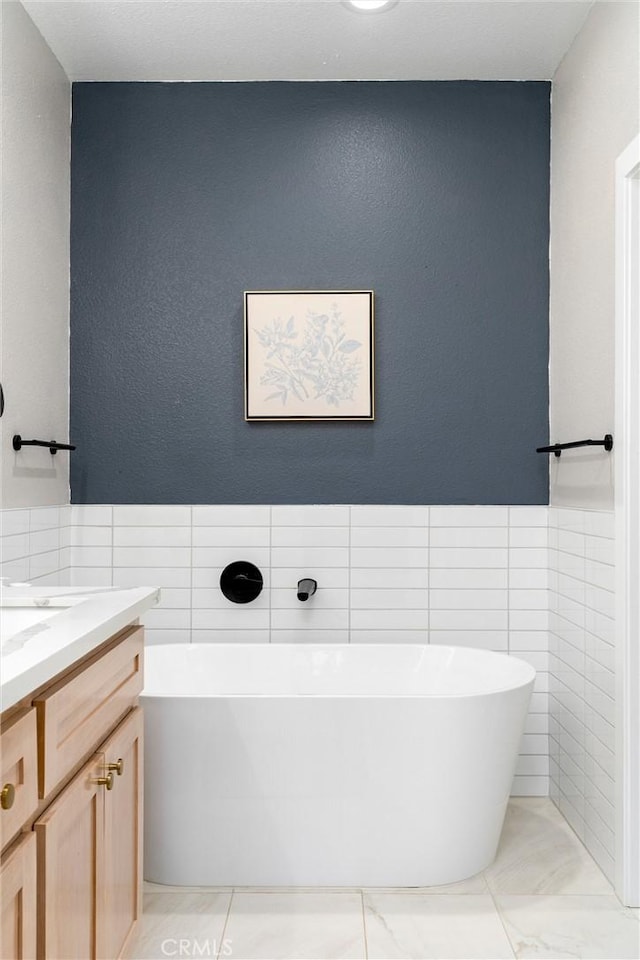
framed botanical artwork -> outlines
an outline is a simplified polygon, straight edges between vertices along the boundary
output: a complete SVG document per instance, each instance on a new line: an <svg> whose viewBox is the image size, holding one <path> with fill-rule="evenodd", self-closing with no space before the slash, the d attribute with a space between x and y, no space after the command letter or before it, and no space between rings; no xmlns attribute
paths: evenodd
<svg viewBox="0 0 640 960"><path fill-rule="evenodd" d="M374 296L372 291L246 291L245 299L245 419L249 421L374 420Z"/></svg>

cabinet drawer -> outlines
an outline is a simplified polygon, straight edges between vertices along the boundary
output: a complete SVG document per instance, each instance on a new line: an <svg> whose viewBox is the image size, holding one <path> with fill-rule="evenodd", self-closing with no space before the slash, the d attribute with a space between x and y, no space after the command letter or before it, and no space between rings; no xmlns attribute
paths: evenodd
<svg viewBox="0 0 640 960"><path fill-rule="evenodd" d="M93 752L103 739L105 734L134 705L143 685L143 628L136 628L98 658L44 693L35 703L38 714L38 724L40 759L39 794L43 799L64 777Z"/></svg>
<svg viewBox="0 0 640 960"><path fill-rule="evenodd" d="M1 958L9 960L35 960L36 952L37 906L36 855L36 837L32 831L22 837L3 857L0 870L1 914L0 934Z"/></svg>
<svg viewBox="0 0 640 960"><path fill-rule="evenodd" d="M6 790L0 812L0 830L1 844L3 848L31 817L38 804L37 738L36 709L30 709L1 731L0 738L0 790ZM11 804L8 809L4 808L5 804Z"/></svg>

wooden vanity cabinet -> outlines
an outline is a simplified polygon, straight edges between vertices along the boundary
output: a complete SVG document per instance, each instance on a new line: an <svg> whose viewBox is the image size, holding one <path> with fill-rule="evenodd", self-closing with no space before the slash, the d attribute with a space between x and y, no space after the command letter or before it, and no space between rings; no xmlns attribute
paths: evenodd
<svg viewBox="0 0 640 960"><path fill-rule="evenodd" d="M24 823L33 817L38 805L37 772L37 733L35 708L20 711L2 725L0 737L0 789L2 793L2 806L0 810L0 826L1 848L4 849L21 830Z"/></svg>
<svg viewBox="0 0 640 960"><path fill-rule="evenodd" d="M137 697L142 688L143 656L143 629L138 627L100 655L67 675L34 698L38 719L39 747L40 798L48 797L87 754L88 750L95 749L118 722L137 702Z"/></svg>
<svg viewBox="0 0 640 960"><path fill-rule="evenodd" d="M104 892L102 931L103 938L97 954L102 958L120 957L142 912L143 778L143 711L138 707L122 722L103 747L106 764L120 764L120 775L115 769L114 786L110 792L104 792L104 829L103 888Z"/></svg>
<svg viewBox="0 0 640 960"><path fill-rule="evenodd" d="M137 699L142 688L143 630L138 626L129 628L13 711L2 726L3 774L6 768L19 786L10 809L0 811L3 849L0 869L2 916L2 960L115 960L124 954L141 912L143 715Z"/></svg>
<svg viewBox="0 0 640 960"><path fill-rule="evenodd" d="M33 833L27 833L19 837L3 855L0 870L0 887L2 898L2 908L0 922L0 943L2 960L32 960L36 955L37 900L36 869L36 840Z"/></svg>
<svg viewBox="0 0 640 960"><path fill-rule="evenodd" d="M38 852L38 899L40 904L38 930L38 956L44 958L96 958L97 954L99 903L102 897L104 813L103 787L96 782L102 771L102 759L99 755L83 768L35 824Z"/></svg>
<svg viewBox="0 0 640 960"><path fill-rule="evenodd" d="M81 770L35 823L39 859L38 896L40 905L39 956L59 960L77 958L113 960L121 955L140 913L142 800L142 710L135 708L101 747L100 752Z"/></svg>

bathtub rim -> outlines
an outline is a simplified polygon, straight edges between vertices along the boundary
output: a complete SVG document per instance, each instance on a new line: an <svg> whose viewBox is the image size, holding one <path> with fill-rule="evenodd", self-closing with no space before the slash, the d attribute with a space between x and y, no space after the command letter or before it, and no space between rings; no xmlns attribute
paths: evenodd
<svg viewBox="0 0 640 960"><path fill-rule="evenodd" d="M205 700L331 700L393 700L458 701L501 695L522 690L527 687L533 688L538 672L530 663L519 656L500 651L490 651L444 644L404 643L394 644L356 643L336 643L316 644L281 642L249 642L240 641L219 643L213 642L187 643L177 642L145 646L145 658L153 647L181 649L190 648L223 648L251 647L262 650L275 647L282 648L300 647L330 649L353 647L361 648L376 647L423 649L436 646L442 650L455 651L463 649L517 662L528 669L529 676L521 681L490 689L471 692L429 693L293 693L262 693L258 692L226 693L191 693L163 691L146 692L146 680L140 695L141 701L148 700L198 701Z"/></svg>

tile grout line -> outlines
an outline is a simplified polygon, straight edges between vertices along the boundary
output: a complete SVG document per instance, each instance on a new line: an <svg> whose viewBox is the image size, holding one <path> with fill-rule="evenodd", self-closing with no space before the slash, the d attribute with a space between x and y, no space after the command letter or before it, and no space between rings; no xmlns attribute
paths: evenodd
<svg viewBox="0 0 640 960"><path fill-rule="evenodd" d="M549 798L555 807L562 816L564 820L583 850L595 865L611 888L611 893L617 897L613 883L600 866L586 844L583 838L581 838L569 820L564 815L562 811L552 798ZM580 817L586 829L590 829L586 823L583 814L582 816L558 784L559 791ZM609 895L607 894L591 894L589 895L596 896ZM585 896L589 894L582 894Z"/></svg>
<svg viewBox="0 0 640 960"><path fill-rule="evenodd" d="M364 900L364 890L360 889L361 908L362 916L363 932L364 948L365 960L368 960L369 956L368 943L367 937L366 922Z"/></svg>
<svg viewBox="0 0 640 960"><path fill-rule="evenodd" d="M584 624L580 629L583 631L582 635L583 639L581 655L581 674L584 682L587 682L587 670L586 639L585 631L586 623L586 614L583 614ZM583 566L586 575L586 537L584 533L581 533L582 551L582 558L585 562ZM582 610L586 610L586 595L587 591L585 589L585 604ZM583 691L586 696L587 691L583 683ZM584 726L586 727L586 714L585 716ZM585 696L585 704L589 706Z"/></svg>
<svg viewBox="0 0 640 960"><path fill-rule="evenodd" d="M610 826L605 821L602 817L598 809L591 803L591 799L589 796L585 796L585 813L587 804L594 815L594 816L598 818L598 822L601 824L611 832L612 836L614 836L614 832ZM603 840L597 837L599 842L605 850L606 853L614 859L612 851L607 848ZM595 834L595 831L586 821L585 817L585 828ZM598 790L597 783L592 783L593 790ZM606 802L606 798L601 794L601 795ZM613 807L613 805L608 801L609 805ZM569 798L566 799L570 802ZM561 791L564 795L564 791Z"/></svg>
<svg viewBox="0 0 640 960"><path fill-rule="evenodd" d="M511 938L507 929L493 890L490 882L484 871L483 874L495 911L512 953L513 958L517 957L516 945Z"/></svg>
<svg viewBox="0 0 640 960"><path fill-rule="evenodd" d="M589 758L607 778L607 780L613 784L615 784L615 780L601 764L593 753L589 752L588 754ZM579 743L576 739L556 717L553 717L554 721L561 727L564 733L571 737L574 742ZM558 747L564 755L570 758L570 754L566 750L562 748L559 740L551 734ZM607 747L597 735L589 728L587 728L588 732L603 746ZM605 799L607 799L597 785L592 777L588 777L592 784ZM560 767L561 771L567 776L566 772ZM563 789L562 791L566 796L566 792ZM586 800L586 796L580 799ZM578 765L573 760L574 765ZM586 776L582 770L581 773ZM559 761L557 766L560 766Z"/></svg>
<svg viewBox="0 0 640 960"><path fill-rule="evenodd" d="M114 550L115 532L114 517L115 513L113 504L109 506L110 514L111 547L111 570L110 583L112 587L114 584Z"/></svg>
<svg viewBox="0 0 640 960"><path fill-rule="evenodd" d="M553 655L564 667L568 667L584 681L590 682L588 683L609 700L615 703L615 699L595 681L588 678L585 671L582 675L579 672L569 661L565 659L556 651L553 651ZM585 654L585 667L587 659L597 665L599 669L605 671L615 677L615 672L604 666L592 657ZM553 636L570 646L579 653L583 653L574 644L558 635L554 631ZM570 686L569 688L574 695L588 705L586 696L575 692ZM550 667L548 672L561 682L563 682L556 672ZM613 723L607 719L601 711L596 710L599 716L611 725ZM566 707L567 710L574 715L570 708ZM566 682L563 686L567 687Z"/></svg>
<svg viewBox="0 0 640 960"><path fill-rule="evenodd" d="M225 935L229 921L231 909L235 892L235 888L232 888L226 913L225 920L221 934L219 948L216 954L216 960L219 960L222 954L223 947L225 940Z"/></svg>

